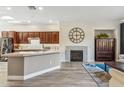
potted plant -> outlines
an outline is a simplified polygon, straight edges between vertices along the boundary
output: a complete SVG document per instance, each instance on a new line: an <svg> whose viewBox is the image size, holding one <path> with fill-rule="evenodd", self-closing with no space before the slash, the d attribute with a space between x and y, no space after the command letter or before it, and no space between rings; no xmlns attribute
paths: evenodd
<svg viewBox="0 0 124 93"><path fill-rule="evenodd" d="M106 33L101 33L97 35L96 34L96 38L109 38L109 35Z"/></svg>

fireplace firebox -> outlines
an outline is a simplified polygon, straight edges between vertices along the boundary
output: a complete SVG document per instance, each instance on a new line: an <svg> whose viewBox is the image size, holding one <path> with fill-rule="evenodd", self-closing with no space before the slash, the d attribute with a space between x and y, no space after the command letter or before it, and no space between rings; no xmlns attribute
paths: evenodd
<svg viewBox="0 0 124 93"><path fill-rule="evenodd" d="M83 61L83 50L71 50L70 53L71 51L70 56L70 58L71 62L76 61L76 62Z"/></svg>

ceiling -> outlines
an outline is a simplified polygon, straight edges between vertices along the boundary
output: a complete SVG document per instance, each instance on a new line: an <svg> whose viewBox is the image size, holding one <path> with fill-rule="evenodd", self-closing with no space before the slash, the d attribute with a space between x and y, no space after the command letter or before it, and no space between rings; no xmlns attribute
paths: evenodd
<svg viewBox="0 0 124 93"><path fill-rule="evenodd" d="M48 23L55 24L61 22L77 22L81 21L86 22L90 22L92 23L98 21L96 22L103 21L107 21L114 22L119 21L123 19L124 19L124 6L43 6L43 9L41 10L38 9L38 5L36 8L36 10L31 10L26 6L16 6L10 7L12 9L7 9L8 7L6 6L0 6L0 17L5 16L10 16L14 18L13 20L6 20L0 19L0 23L8 23L8 21L23 21L23 23L26 23L26 21L30 21L30 23L27 22L27 24L50 24Z"/></svg>

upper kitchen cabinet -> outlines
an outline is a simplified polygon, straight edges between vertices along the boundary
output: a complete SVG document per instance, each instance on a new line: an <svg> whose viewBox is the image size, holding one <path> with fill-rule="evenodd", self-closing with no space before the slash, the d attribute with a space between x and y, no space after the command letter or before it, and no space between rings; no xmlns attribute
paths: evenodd
<svg viewBox="0 0 124 93"><path fill-rule="evenodd" d="M16 34L17 33L13 31L9 31L8 33L8 37L14 37Z"/></svg>
<svg viewBox="0 0 124 93"><path fill-rule="evenodd" d="M32 37L30 38L35 37L35 32L29 32L29 37Z"/></svg>
<svg viewBox="0 0 124 93"><path fill-rule="evenodd" d="M59 32L40 32L40 40L42 44L58 44L59 42Z"/></svg>
<svg viewBox="0 0 124 93"><path fill-rule="evenodd" d="M59 32L52 32L52 43L56 44L59 43Z"/></svg>
<svg viewBox="0 0 124 93"><path fill-rule="evenodd" d="M24 43L23 40L23 32L17 32L17 39L18 43Z"/></svg>
<svg viewBox="0 0 124 93"><path fill-rule="evenodd" d="M46 38L45 43L50 44L52 43L52 32L46 32Z"/></svg>
<svg viewBox="0 0 124 93"><path fill-rule="evenodd" d="M19 40L18 38L19 43L26 44L28 44L28 38L40 37L40 33L38 32L18 32L18 36Z"/></svg>
<svg viewBox="0 0 124 93"><path fill-rule="evenodd" d="M40 32L40 43L42 44L46 43L46 32Z"/></svg>
<svg viewBox="0 0 124 93"><path fill-rule="evenodd" d="M59 44L59 32L58 31L46 32L48 31L42 32L18 32L10 31L6 32L8 31L4 32L6 31L2 32L2 37L9 37L13 38L14 42L14 43L21 44L28 44L28 38L32 38L39 37L40 39L40 43L43 44Z"/></svg>
<svg viewBox="0 0 124 93"><path fill-rule="evenodd" d="M40 37L40 32L35 32L35 37Z"/></svg>
<svg viewBox="0 0 124 93"><path fill-rule="evenodd" d="M23 38L22 36L23 40L23 43L28 43L28 41L29 33L27 32L23 32Z"/></svg>
<svg viewBox="0 0 124 93"><path fill-rule="evenodd" d="M2 33L2 37L8 37L8 32L7 31L3 31Z"/></svg>

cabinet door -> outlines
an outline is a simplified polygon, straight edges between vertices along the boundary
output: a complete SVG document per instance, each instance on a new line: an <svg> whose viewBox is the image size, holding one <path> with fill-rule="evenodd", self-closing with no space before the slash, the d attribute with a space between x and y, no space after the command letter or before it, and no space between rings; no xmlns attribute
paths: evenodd
<svg viewBox="0 0 124 93"><path fill-rule="evenodd" d="M23 32L23 43L28 43L28 41L29 33L27 32Z"/></svg>
<svg viewBox="0 0 124 93"><path fill-rule="evenodd" d="M9 31L8 33L8 37L14 38L15 34L15 32L13 31Z"/></svg>
<svg viewBox="0 0 124 93"><path fill-rule="evenodd" d="M46 43L46 32L40 32L40 43L42 44Z"/></svg>
<svg viewBox="0 0 124 93"><path fill-rule="evenodd" d="M40 39L40 32L35 32L35 37L39 37Z"/></svg>
<svg viewBox="0 0 124 93"><path fill-rule="evenodd" d="M19 32L16 32L16 40L17 38L16 43L19 44L20 43L19 38Z"/></svg>
<svg viewBox="0 0 124 93"><path fill-rule="evenodd" d="M52 43L56 44L59 43L59 32L52 32Z"/></svg>
<svg viewBox="0 0 124 93"><path fill-rule="evenodd" d="M2 37L8 37L8 32L7 31L3 31L2 33Z"/></svg>
<svg viewBox="0 0 124 93"><path fill-rule="evenodd" d="M95 60L100 62L101 61L115 61L115 39L114 38L110 39L111 38L107 39L95 39Z"/></svg>
<svg viewBox="0 0 124 93"><path fill-rule="evenodd" d="M18 39L18 43L23 43L23 32L18 32L17 35Z"/></svg>
<svg viewBox="0 0 124 93"><path fill-rule="evenodd" d="M50 44L51 42L52 44L52 32L46 32L46 43Z"/></svg>
<svg viewBox="0 0 124 93"><path fill-rule="evenodd" d="M35 32L29 32L29 37L35 37Z"/></svg>

